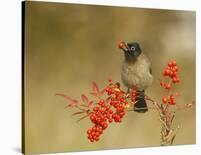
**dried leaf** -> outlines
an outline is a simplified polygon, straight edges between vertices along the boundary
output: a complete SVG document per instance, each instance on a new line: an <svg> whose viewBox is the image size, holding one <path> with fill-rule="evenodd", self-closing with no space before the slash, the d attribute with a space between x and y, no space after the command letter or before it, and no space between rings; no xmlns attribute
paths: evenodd
<svg viewBox="0 0 201 155"><path fill-rule="evenodd" d="M99 90L98 86L96 82L93 82L92 84L92 88L94 93L99 94Z"/></svg>
<svg viewBox="0 0 201 155"><path fill-rule="evenodd" d="M66 100L69 100L67 101L71 103L67 103L69 104L64 108L72 107L74 107L78 104L78 100L73 99L70 97L64 94L58 93L56 95L64 97Z"/></svg>
<svg viewBox="0 0 201 155"><path fill-rule="evenodd" d="M66 100L73 102L77 102L79 101L75 100L68 96L64 94L58 93L56 95L64 97Z"/></svg>
<svg viewBox="0 0 201 155"><path fill-rule="evenodd" d="M71 107L71 108L76 106L78 104L73 102L71 103L70 103L65 107L63 108L66 108Z"/></svg>
<svg viewBox="0 0 201 155"><path fill-rule="evenodd" d="M88 104L88 106L91 106L93 103L93 101L90 101Z"/></svg>
<svg viewBox="0 0 201 155"><path fill-rule="evenodd" d="M77 122L79 122L85 118L89 116L89 114L86 115L77 120Z"/></svg>
<svg viewBox="0 0 201 155"><path fill-rule="evenodd" d="M105 93L106 89L104 88L105 89L101 90L100 95L101 93L101 96Z"/></svg>
<svg viewBox="0 0 201 155"><path fill-rule="evenodd" d="M76 107L78 103L79 102L70 102L65 108L72 107L70 108L75 107Z"/></svg>
<svg viewBox="0 0 201 155"><path fill-rule="evenodd" d="M89 102L87 96L83 94L81 96L82 100L85 104L89 104L87 103Z"/></svg>
<svg viewBox="0 0 201 155"><path fill-rule="evenodd" d="M111 98L112 97L108 97L106 100L106 104L108 104Z"/></svg>
<svg viewBox="0 0 201 155"><path fill-rule="evenodd" d="M100 96L96 93L93 92L91 93L90 94L96 97L98 97Z"/></svg>
<svg viewBox="0 0 201 155"><path fill-rule="evenodd" d="M88 109L89 106L85 104L81 104L80 106L87 107Z"/></svg>
<svg viewBox="0 0 201 155"><path fill-rule="evenodd" d="M76 112L72 114L73 116L76 115L85 113L87 112L80 111L78 112Z"/></svg>
<svg viewBox="0 0 201 155"><path fill-rule="evenodd" d="M78 109L85 112L89 109L84 109L78 106L77 107Z"/></svg>

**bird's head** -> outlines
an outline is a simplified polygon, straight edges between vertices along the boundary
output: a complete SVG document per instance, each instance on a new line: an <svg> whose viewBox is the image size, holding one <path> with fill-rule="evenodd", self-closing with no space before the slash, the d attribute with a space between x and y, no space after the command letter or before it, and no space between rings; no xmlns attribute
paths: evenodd
<svg viewBox="0 0 201 155"><path fill-rule="evenodd" d="M125 57L126 60L130 61L134 60L140 55L142 51L141 52L140 45L136 42L126 43L122 41L122 43L121 41L118 45L118 47L124 51Z"/></svg>

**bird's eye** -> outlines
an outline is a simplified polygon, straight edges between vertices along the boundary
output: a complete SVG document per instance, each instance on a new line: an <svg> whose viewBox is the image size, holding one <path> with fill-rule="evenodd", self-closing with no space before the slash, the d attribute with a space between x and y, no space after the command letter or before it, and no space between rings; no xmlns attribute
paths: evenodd
<svg viewBox="0 0 201 155"><path fill-rule="evenodd" d="M133 46L132 45L131 50L135 50L135 47Z"/></svg>

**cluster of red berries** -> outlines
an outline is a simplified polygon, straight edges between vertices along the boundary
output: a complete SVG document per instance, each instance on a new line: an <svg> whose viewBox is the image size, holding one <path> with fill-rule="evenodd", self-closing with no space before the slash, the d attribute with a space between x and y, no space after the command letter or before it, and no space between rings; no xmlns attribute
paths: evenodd
<svg viewBox="0 0 201 155"><path fill-rule="evenodd" d="M167 67L163 70L163 76L165 76L171 79L171 82L167 83L162 81L161 79L160 84L160 85L166 89L170 90L172 87L171 83L179 83L180 81L180 80L177 74L178 74L179 68L177 65L176 61L173 60L173 61L168 62L168 63ZM171 96L163 96L162 101L165 104L175 105L176 104L175 97L174 95L169 95Z"/></svg>
<svg viewBox="0 0 201 155"><path fill-rule="evenodd" d="M166 97L165 95L162 99L162 102L165 104L175 105L176 103L174 95L171 95L169 96Z"/></svg>
<svg viewBox="0 0 201 155"><path fill-rule="evenodd" d="M177 74L179 70L179 66L178 68L176 61L172 60L174 61L171 61L169 62L167 67L163 70L163 76L166 76L172 79L170 80L174 83L179 83L180 81L179 76L178 78ZM169 84L161 83L166 89L170 89L171 87L171 85Z"/></svg>
<svg viewBox="0 0 201 155"><path fill-rule="evenodd" d="M106 94L108 97L106 100L102 99L101 98L96 106L95 106L90 114L90 119L93 124L94 124L93 127L87 130L88 138L91 142L98 141L100 137L100 136L103 132L108 126L108 125L114 121L116 123L120 123L126 113L126 111L125 109L127 104L128 104L126 101L126 96L125 92L120 89L120 85L118 83L116 84L111 83L111 81L108 82L110 82L108 86L107 86L105 90Z"/></svg>
<svg viewBox="0 0 201 155"><path fill-rule="evenodd" d="M95 125L93 127L87 130L88 138L91 142L98 141L100 136L103 132L103 131L102 127Z"/></svg>
<svg viewBox="0 0 201 155"><path fill-rule="evenodd" d="M112 119L115 121L113 122L119 123L121 122L125 114L125 108L127 104L128 104L126 100L126 96L125 92L120 89L120 85L118 84L110 84L106 89L107 95L109 96L110 100L109 102L110 106L114 108L114 113L112 115Z"/></svg>

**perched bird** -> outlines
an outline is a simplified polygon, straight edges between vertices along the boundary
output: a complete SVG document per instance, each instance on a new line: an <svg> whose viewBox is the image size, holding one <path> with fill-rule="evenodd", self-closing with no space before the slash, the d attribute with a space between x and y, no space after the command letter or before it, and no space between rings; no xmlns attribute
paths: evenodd
<svg viewBox="0 0 201 155"><path fill-rule="evenodd" d="M149 60L143 53L141 50L140 45L136 42L129 43L121 42L119 44L119 48L123 50L125 58L123 63L122 68L121 77L124 84L128 89L128 91L132 88L136 89L137 91L136 103L134 105L134 111L142 113L143 113L149 110L148 109L144 96L145 97L144 93L145 89L149 87L152 83L153 78L152 75L151 64Z"/></svg>

